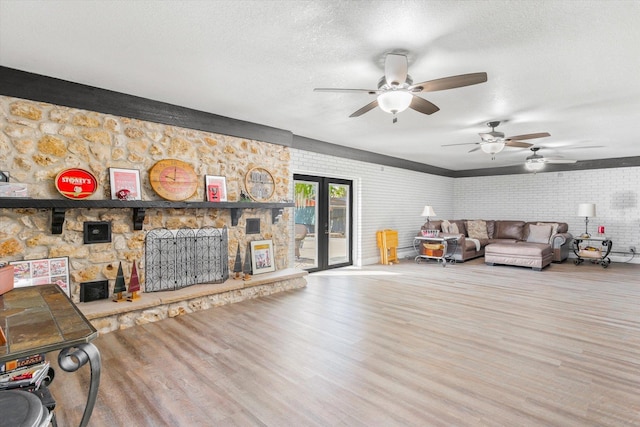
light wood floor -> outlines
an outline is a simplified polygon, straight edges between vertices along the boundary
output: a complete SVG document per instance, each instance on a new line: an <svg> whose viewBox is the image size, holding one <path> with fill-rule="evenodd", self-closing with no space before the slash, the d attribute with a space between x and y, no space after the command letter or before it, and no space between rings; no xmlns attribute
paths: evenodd
<svg viewBox="0 0 640 427"><path fill-rule="evenodd" d="M483 265L482 259L446 267L402 261L401 265L343 269L308 276L309 287L103 335L95 341L103 356L103 373L97 405L90 426L558 426L640 426L640 265L613 264L607 271L596 265L554 264L540 273L517 267ZM89 370L86 366L76 373L57 372L51 389L59 405L56 410L59 426L78 425L83 408Z"/></svg>

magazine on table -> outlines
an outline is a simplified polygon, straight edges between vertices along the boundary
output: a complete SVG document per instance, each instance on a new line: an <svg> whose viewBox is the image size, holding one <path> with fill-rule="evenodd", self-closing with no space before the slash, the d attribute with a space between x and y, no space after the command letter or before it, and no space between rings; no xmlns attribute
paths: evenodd
<svg viewBox="0 0 640 427"><path fill-rule="evenodd" d="M46 362L15 370L0 376L0 390L31 387L38 388L47 375L49 370L50 365L48 361L44 361Z"/></svg>

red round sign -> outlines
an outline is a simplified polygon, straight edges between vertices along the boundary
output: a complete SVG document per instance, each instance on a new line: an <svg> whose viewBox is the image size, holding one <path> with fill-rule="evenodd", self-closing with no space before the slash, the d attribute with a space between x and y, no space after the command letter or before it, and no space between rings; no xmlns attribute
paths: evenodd
<svg viewBox="0 0 640 427"><path fill-rule="evenodd" d="M62 171L58 174L55 180L56 189L64 196L71 199L82 199L90 196L97 190L97 180L91 173L82 169L75 168L71 168Z"/></svg>

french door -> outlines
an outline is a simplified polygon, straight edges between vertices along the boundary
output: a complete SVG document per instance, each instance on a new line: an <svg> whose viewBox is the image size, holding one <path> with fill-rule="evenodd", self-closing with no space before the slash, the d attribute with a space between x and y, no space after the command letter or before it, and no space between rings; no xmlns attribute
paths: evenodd
<svg viewBox="0 0 640 427"><path fill-rule="evenodd" d="M295 263L297 267L312 271L317 271L344 266L352 265L352 181L348 180L325 177L294 174L295 192Z"/></svg>

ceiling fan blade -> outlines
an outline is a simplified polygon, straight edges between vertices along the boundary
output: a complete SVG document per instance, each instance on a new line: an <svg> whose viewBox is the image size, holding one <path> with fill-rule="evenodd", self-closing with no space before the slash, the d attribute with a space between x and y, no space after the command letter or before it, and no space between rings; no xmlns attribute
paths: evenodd
<svg viewBox="0 0 640 427"><path fill-rule="evenodd" d="M371 110L377 107L378 103L377 99L366 105L350 115L349 117L358 117Z"/></svg>
<svg viewBox="0 0 640 427"><path fill-rule="evenodd" d="M473 142L469 143L461 143L449 144L441 145L442 147L451 146L469 145L473 145L478 144L478 145L481 143L477 142Z"/></svg>
<svg viewBox="0 0 640 427"><path fill-rule="evenodd" d="M413 94L413 98L409 107L412 109L421 113L429 115L439 111L439 107L432 103L418 96L414 95Z"/></svg>
<svg viewBox="0 0 640 427"><path fill-rule="evenodd" d="M576 160L562 159L558 159L544 158L544 162L546 163L559 164L570 164L575 163L578 161Z"/></svg>
<svg viewBox="0 0 640 427"><path fill-rule="evenodd" d="M484 72L480 72L448 77L444 78L427 81L410 86L409 90L413 92L428 92L451 89L461 87L482 83L487 81L487 74Z"/></svg>
<svg viewBox="0 0 640 427"><path fill-rule="evenodd" d="M313 90L317 92L324 92L347 93L361 93L376 94L382 91L378 90L370 89L353 89L331 88L314 88Z"/></svg>
<svg viewBox="0 0 640 427"><path fill-rule="evenodd" d="M393 54L387 54L385 60L385 80L389 86L399 86L405 83L406 79L407 79L408 65L407 57L405 55Z"/></svg>
<svg viewBox="0 0 640 427"><path fill-rule="evenodd" d="M481 147L479 146L475 148L474 148L467 152L470 153L480 150Z"/></svg>
<svg viewBox="0 0 640 427"><path fill-rule="evenodd" d="M512 140L509 140L505 141L505 146L523 148L528 148L534 145L532 144L523 142Z"/></svg>
<svg viewBox="0 0 640 427"><path fill-rule="evenodd" d="M527 134L521 135L508 137L509 140L515 140L515 141L531 139L546 137L550 137L550 134L546 132L541 132L543 133L539 133Z"/></svg>

